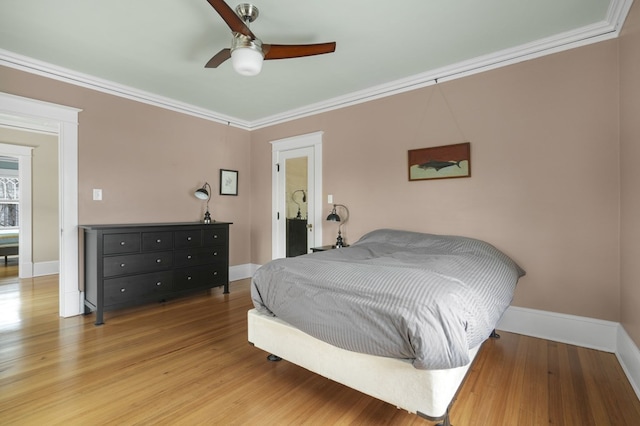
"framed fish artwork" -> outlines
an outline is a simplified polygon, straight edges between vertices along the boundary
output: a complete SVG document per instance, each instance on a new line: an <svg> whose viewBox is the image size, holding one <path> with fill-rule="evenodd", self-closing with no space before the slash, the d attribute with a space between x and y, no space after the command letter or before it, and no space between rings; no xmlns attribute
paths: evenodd
<svg viewBox="0 0 640 426"><path fill-rule="evenodd" d="M471 177L470 142L443 146L408 150L408 173L409 181L434 179L467 177Z"/></svg>

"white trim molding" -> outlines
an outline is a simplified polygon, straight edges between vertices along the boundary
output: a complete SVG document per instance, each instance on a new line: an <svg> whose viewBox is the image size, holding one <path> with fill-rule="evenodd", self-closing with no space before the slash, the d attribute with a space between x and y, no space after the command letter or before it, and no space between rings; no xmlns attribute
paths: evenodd
<svg viewBox="0 0 640 426"><path fill-rule="evenodd" d="M431 85L438 81L447 81L559 52L617 37L634 0L611 0L604 20L600 22L547 38L451 65L334 98L252 121L248 121L133 88L47 63L8 51L0 49L0 64L12 68L151 105L248 130L253 130L353 105Z"/></svg>
<svg viewBox="0 0 640 426"><path fill-rule="evenodd" d="M511 306L507 310L496 328L500 330L603 351L615 354L620 363L638 398L640 399L640 351L633 341L619 323L591 318Z"/></svg>
<svg viewBox="0 0 640 426"><path fill-rule="evenodd" d="M33 269L32 256L33 252L32 247L32 163L33 147L0 143L0 154L14 157L18 159L19 198L20 202L19 216L20 230L18 239L19 253L19 278L30 278L34 276ZM0 125L4 126L9 119L0 116Z"/></svg>
<svg viewBox="0 0 640 426"><path fill-rule="evenodd" d="M44 262L39 262L33 263L33 276L35 277L42 276L59 274L59 261L48 261Z"/></svg>
<svg viewBox="0 0 640 426"><path fill-rule="evenodd" d="M280 203L283 199L279 186L279 167L280 157L288 151L307 148L311 148L313 153L313 170L309 169L309 190L313 184L313 199L309 199L308 206L310 210L309 219L314 218L313 229L314 245L322 245L323 224L322 181L323 183L322 166L323 131L314 132L271 141L272 147L272 257L284 257L285 248L282 243L284 239L275 237L285 233L284 214L281 221L278 215Z"/></svg>
<svg viewBox="0 0 640 426"><path fill-rule="evenodd" d="M507 309L496 328L506 331L589 348L614 353L616 349L616 334L619 323L565 314L512 306Z"/></svg>
<svg viewBox="0 0 640 426"><path fill-rule="evenodd" d="M229 280L230 282L248 278L251 278L260 265L252 264L242 264L238 265L230 266L229 271Z"/></svg>
<svg viewBox="0 0 640 426"><path fill-rule="evenodd" d="M212 121L245 129L250 131L250 122L222 114L176 100L103 79L51 64L6 50L0 49L0 65L5 66L67 83L150 105Z"/></svg>
<svg viewBox="0 0 640 426"><path fill-rule="evenodd" d="M638 398L640 399L640 351L620 324L617 331L617 349L615 354L618 359Z"/></svg>
<svg viewBox="0 0 640 426"><path fill-rule="evenodd" d="M78 117L81 109L41 101L22 97L0 92L0 121L10 122L15 119L22 128L40 130L46 129L58 134L59 168L59 197L60 201L59 228L61 233L60 242L59 312L60 316L67 317L78 315L83 312L83 296L79 289L79 280L78 217Z"/></svg>

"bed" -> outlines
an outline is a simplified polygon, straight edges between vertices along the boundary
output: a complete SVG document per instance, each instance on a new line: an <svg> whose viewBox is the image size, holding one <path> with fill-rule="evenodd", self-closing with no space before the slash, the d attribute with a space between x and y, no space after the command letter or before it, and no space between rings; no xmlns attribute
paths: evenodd
<svg viewBox="0 0 640 426"><path fill-rule="evenodd" d="M518 279L526 273L513 260L491 245L480 240L456 236L446 236L396 230L382 229L368 233L349 247L271 261L257 270L252 279L251 292L254 308L248 312L248 340L256 347L331 379L428 419L449 423L449 408L482 343L493 333L496 325L511 302Z"/></svg>
<svg viewBox="0 0 640 426"><path fill-rule="evenodd" d="M5 262L5 266L8 262L8 256L19 255L19 231L16 229L4 229L0 231L0 256L4 256Z"/></svg>

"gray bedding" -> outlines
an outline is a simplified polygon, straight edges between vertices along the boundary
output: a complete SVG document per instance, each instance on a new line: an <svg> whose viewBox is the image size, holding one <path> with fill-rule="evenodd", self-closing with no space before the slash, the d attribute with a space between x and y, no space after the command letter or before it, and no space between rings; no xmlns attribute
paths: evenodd
<svg viewBox="0 0 640 426"><path fill-rule="evenodd" d="M513 260L489 244L475 239L383 229L371 232L349 247L271 261L257 270L252 281L251 292L254 305L258 311L278 317L314 337L347 350L389 357L413 360L414 367L421 369L443 369L461 366L469 362L468 351L487 338L512 300L516 284L524 272Z"/></svg>

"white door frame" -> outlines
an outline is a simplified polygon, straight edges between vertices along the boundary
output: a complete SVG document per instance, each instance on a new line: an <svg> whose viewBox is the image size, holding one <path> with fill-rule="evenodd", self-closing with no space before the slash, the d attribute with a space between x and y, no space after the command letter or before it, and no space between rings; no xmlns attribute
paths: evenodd
<svg viewBox="0 0 640 426"><path fill-rule="evenodd" d="M32 247L32 153L33 147L0 143L0 155L13 157L18 159L19 202L19 239L18 243L19 247L19 270L18 274L19 278L31 278L33 274Z"/></svg>
<svg viewBox="0 0 640 426"><path fill-rule="evenodd" d="M83 313L83 296L79 288L78 203L78 116L80 109L70 107L22 97L0 92L0 121L14 126L19 124L24 130L49 131L58 135L59 169L59 193L60 207L59 220L61 236L60 241L59 308L59 316L68 317Z"/></svg>
<svg viewBox="0 0 640 426"><path fill-rule="evenodd" d="M284 198L283 189L279 186L278 171L278 164L282 163L281 158L283 153L287 151L305 148L312 148L311 154L312 168L308 170L309 192L313 189L312 200L308 196L309 218L314 217L313 230L313 238L317 246L322 245L322 140L323 132L315 132L313 133L272 141L272 255L272 259L286 257L286 210L281 208L281 202Z"/></svg>
<svg viewBox="0 0 640 426"><path fill-rule="evenodd" d="M307 234L307 249L304 253L308 253L310 248L319 245L315 243L314 227L317 220L315 206L316 201L314 185L314 159L315 155L313 146L300 148L283 150L278 151L278 159L279 171L277 174L277 188L278 194L275 199L277 204L275 206L276 211L280 213L277 217L278 223L278 232L275 236L277 240L277 257L286 257L287 247L288 243L287 239L288 203L288 198L293 194L287 193L287 183L290 172L287 166L288 160L297 159L302 159L306 160L306 165L307 176L305 189L307 196L307 217L306 219L307 227L305 231Z"/></svg>

